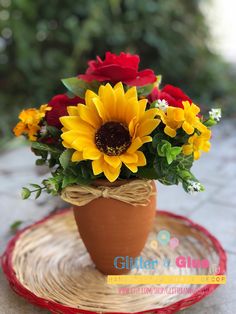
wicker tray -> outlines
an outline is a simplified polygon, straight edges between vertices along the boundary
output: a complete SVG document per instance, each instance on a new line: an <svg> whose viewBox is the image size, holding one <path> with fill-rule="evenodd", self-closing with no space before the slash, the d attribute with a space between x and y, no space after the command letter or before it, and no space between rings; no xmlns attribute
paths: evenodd
<svg viewBox="0 0 236 314"><path fill-rule="evenodd" d="M168 314L190 306L205 297L216 289L218 285L177 285L173 287L192 288L186 293L169 293L171 285L124 285L120 286L106 284L106 277L96 270L78 234L71 209L66 209L50 216L21 231L10 241L2 259L2 267L10 284L14 291L32 303L49 310L53 313L63 313L67 314L82 313L162 313ZM226 255L217 239L205 229L186 218L163 211L158 211L154 228L148 239L142 254L143 258L163 260L167 258L172 261L169 266L159 266L154 270L132 270L131 274L198 275L214 274L221 275L225 274L226 268ZM178 268L175 264L175 258L180 255L189 256L195 259L208 259L211 265L218 269L215 273L208 269L186 268ZM179 245L172 249L167 245L162 245L156 241L158 232L163 229L168 231L179 240Z"/></svg>

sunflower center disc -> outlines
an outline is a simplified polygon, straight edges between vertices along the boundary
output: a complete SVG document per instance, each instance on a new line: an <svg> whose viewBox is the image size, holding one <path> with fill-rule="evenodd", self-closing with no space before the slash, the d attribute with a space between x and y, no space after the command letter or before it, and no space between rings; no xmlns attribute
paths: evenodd
<svg viewBox="0 0 236 314"><path fill-rule="evenodd" d="M120 155L126 151L131 144L131 139L128 128L121 123L112 121L106 123L102 125L95 135L95 141L96 145L99 150L107 155L112 156L116 156Z"/></svg>

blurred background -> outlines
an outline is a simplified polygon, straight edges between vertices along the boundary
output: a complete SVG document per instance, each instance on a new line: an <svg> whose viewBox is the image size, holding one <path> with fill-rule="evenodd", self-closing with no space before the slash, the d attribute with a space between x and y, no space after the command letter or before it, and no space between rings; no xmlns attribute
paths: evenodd
<svg viewBox="0 0 236 314"><path fill-rule="evenodd" d="M65 2L57 0L52 1L44 0L37 1L25 0L0 0L0 107L1 111L0 120L0 144L3 145L11 136L11 129L17 120L17 116L21 108L26 107L37 106L46 102L56 93L65 91L60 81L61 78L73 76L84 71L87 65L87 59L93 59L97 55L104 56L104 52L108 50L113 52L128 51L132 53L138 53L141 57L141 68L149 67L154 69L157 74L163 74L163 83L168 83L179 86L185 90L204 109L217 105L222 107L224 116L236 116L236 108L234 102L236 96L235 71L236 52L234 30L235 23L233 14L236 4L231 0L164 0L85 0L75 1L69 0Z"/></svg>

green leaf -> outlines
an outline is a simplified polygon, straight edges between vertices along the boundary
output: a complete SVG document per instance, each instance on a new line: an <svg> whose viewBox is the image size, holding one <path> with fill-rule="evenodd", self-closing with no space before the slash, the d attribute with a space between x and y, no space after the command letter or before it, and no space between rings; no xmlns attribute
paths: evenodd
<svg viewBox="0 0 236 314"><path fill-rule="evenodd" d="M64 176L62 183L62 188L64 188L69 185L77 183L77 181L78 179L72 175L66 175L68 176Z"/></svg>
<svg viewBox="0 0 236 314"><path fill-rule="evenodd" d="M57 159L56 159L51 156L52 157L48 160L48 164L49 168L51 168L55 166L58 162Z"/></svg>
<svg viewBox="0 0 236 314"><path fill-rule="evenodd" d="M167 151L166 155L167 163L170 164L171 164L173 160L174 160L172 155L170 151Z"/></svg>
<svg viewBox="0 0 236 314"><path fill-rule="evenodd" d="M179 181L178 178L177 172L177 168L176 164L170 163L172 164L168 164L166 157L157 157L154 163L154 167L157 174L157 179L162 183L166 185L169 185L178 184Z"/></svg>
<svg viewBox="0 0 236 314"><path fill-rule="evenodd" d="M172 155L176 156L180 154L182 150L182 147L172 147L171 150Z"/></svg>
<svg viewBox="0 0 236 314"><path fill-rule="evenodd" d="M181 153L182 149L182 147L175 146L173 147L170 145L172 144L165 140L162 140L158 143L157 148L157 152L160 157L166 157L168 165L169 164L171 164L175 159L176 161L177 155L178 155Z"/></svg>
<svg viewBox="0 0 236 314"><path fill-rule="evenodd" d="M36 184L30 184L30 186L37 188L35 189L40 189L41 188L40 185Z"/></svg>
<svg viewBox="0 0 236 314"><path fill-rule="evenodd" d="M23 199L28 199L30 197L31 193L29 189L25 187L23 187L21 193L22 200Z"/></svg>
<svg viewBox="0 0 236 314"><path fill-rule="evenodd" d="M65 87L75 95L80 96L78 97L84 98L86 90L89 89L95 92L97 92L100 84L96 81L88 82L83 81L85 80L80 79L77 77L72 77L70 78L66 78L61 80Z"/></svg>
<svg viewBox="0 0 236 314"><path fill-rule="evenodd" d="M208 119L204 122L202 123L207 127L211 127L217 124L217 123L214 119L210 117L209 119Z"/></svg>
<svg viewBox="0 0 236 314"><path fill-rule="evenodd" d="M40 151L46 151L51 153L60 154L61 152L62 151L57 148L53 146L49 146L49 145L37 142L32 142L32 148Z"/></svg>
<svg viewBox="0 0 236 314"><path fill-rule="evenodd" d="M194 158L193 160L193 154L187 156L182 154L181 154L179 155L178 155L175 162L178 166L178 169L185 170L187 169L188 171L192 166L193 162Z"/></svg>
<svg viewBox="0 0 236 314"><path fill-rule="evenodd" d="M193 157L192 155L188 156L182 155L184 154L179 154L176 158L176 159L171 161L172 158L173 160L173 155L169 156L167 160L167 157L163 157L157 156L154 162L154 166L157 176L156 180L157 179L162 183L168 185L177 184L181 181L182 183L184 179L184 175L188 180L190 171L188 170L191 168L193 161Z"/></svg>
<svg viewBox="0 0 236 314"><path fill-rule="evenodd" d="M157 79L155 83L157 86L158 88L160 84L161 84L162 80L162 75L157 75L156 77Z"/></svg>
<svg viewBox="0 0 236 314"><path fill-rule="evenodd" d="M150 180L152 179L153 180L158 178L158 176L154 168L143 167L139 167L141 168L138 168L138 172L137 175L142 178L150 179Z"/></svg>
<svg viewBox="0 0 236 314"><path fill-rule="evenodd" d="M162 77L163 76L160 75L156 76L156 81L154 83L145 85L143 86L137 87L137 91L139 96L148 96L152 91L154 87L158 87L161 83Z"/></svg>
<svg viewBox="0 0 236 314"><path fill-rule="evenodd" d="M61 172L54 172L53 174L52 172L52 177L49 178L42 181L42 183L46 188L47 192L55 195L55 194L59 193L58 192L61 188L62 183L64 176L65 175Z"/></svg>
<svg viewBox="0 0 236 314"><path fill-rule="evenodd" d="M40 189L36 192L35 199L39 198L40 194L41 196L42 189Z"/></svg>
<svg viewBox="0 0 236 314"><path fill-rule="evenodd" d="M191 180L196 181L196 179L192 173L188 170L180 170L179 169L178 174L182 181L186 181Z"/></svg>
<svg viewBox="0 0 236 314"><path fill-rule="evenodd" d="M145 96L149 95L152 91L155 85L155 83L151 84L149 84L144 86L138 87L137 86L137 90L138 96Z"/></svg>
<svg viewBox="0 0 236 314"><path fill-rule="evenodd" d="M162 140L164 140L166 142L168 142L164 139L166 139L167 136L164 134L162 133L164 132L158 132L158 133L154 135L152 142L152 145L155 150L157 150L157 147Z"/></svg>
<svg viewBox="0 0 236 314"><path fill-rule="evenodd" d="M64 170L65 169L68 167L68 166L71 160L72 154L73 154L73 150L69 149L65 150L60 156L59 159L60 163Z"/></svg>
<svg viewBox="0 0 236 314"><path fill-rule="evenodd" d="M10 225L10 228L12 232L16 232L19 228L23 222L24 221L18 220L16 221Z"/></svg>
<svg viewBox="0 0 236 314"><path fill-rule="evenodd" d="M35 162L36 165L39 166L44 165L45 164L45 160L43 159L37 159Z"/></svg>

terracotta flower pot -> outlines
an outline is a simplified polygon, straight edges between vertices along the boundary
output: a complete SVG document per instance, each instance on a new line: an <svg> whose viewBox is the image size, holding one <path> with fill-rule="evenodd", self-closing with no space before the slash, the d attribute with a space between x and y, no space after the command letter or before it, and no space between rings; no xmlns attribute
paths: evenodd
<svg viewBox="0 0 236 314"><path fill-rule="evenodd" d="M135 206L110 198L106 198L100 197L83 206L73 206L74 214L80 235L93 261L98 269L105 274L123 274L130 271L126 268L121 268L125 265L118 265L115 267L114 262L116 257L138 257L144 246L147 239L148 235L152 228L155 216L156 206L156 196L152 195L148 206ZM123 181L117 181L111 184L106 181L100 181L95 185L112 186L118 186L125 183ZM152 182L153 191L157 190L154 182Z"/></svg>

